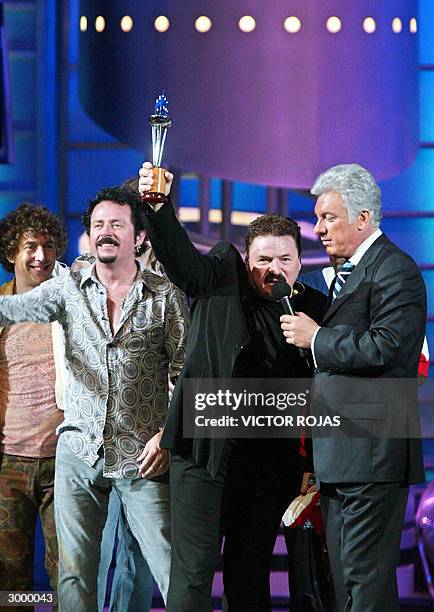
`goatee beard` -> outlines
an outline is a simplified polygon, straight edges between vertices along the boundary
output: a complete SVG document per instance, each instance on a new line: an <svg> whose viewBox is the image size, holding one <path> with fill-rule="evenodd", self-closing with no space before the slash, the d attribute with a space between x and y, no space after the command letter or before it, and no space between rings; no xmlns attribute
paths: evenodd
<svg viewBox="0 0 434 612"><path fill-rule="evenodd" d="M98 261L105 264L110 264L115 262L117 258L117 255L98 255Z"/></svg>

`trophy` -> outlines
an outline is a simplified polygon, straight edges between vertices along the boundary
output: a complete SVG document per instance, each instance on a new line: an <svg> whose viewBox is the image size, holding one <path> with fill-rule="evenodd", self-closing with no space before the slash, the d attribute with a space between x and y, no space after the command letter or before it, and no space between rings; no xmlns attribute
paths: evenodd
<svg viewBox="0 0 434 612"><path fill-rule="evenodd" d="M166 201L165 189L166 181L164 176L166 169L161 167L161 162L167 131L173 122L168 115L168 102L164 92L156 98L153 114L149 118L149 124L151 125L152 137L153 177L153 182L151 190L144 193L142 197L143 201L153 204L162 203Z"/></svg>

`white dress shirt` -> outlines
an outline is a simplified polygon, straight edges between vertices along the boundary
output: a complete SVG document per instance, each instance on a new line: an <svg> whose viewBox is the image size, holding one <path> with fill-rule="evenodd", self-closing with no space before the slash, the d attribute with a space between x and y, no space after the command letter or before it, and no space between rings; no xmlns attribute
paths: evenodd
<svg viewBox="0 0 434 612"><path fill-rule="evenodd" d="M377 228L369 237L362 242L348 261L355 266L359 263L363 256L374 242L381 236L383 232L380 228ZM318 327L315 332L312 338L311 343L311 348L315 369L317 366L316 357L315 359L314 344L315 340L320 327Z"/></svg>

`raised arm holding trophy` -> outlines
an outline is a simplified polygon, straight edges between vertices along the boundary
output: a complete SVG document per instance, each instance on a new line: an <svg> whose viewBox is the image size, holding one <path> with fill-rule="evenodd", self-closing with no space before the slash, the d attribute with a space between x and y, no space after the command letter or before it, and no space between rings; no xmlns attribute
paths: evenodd
<svg viewBox="0 0 434 612"><path fill-rule="evenodd" d="M281 215L267 214L254 219L247 230L245 259L229 242L219 242L206 256L199 253L178 221L170 201L148 199L147 194L155 191L154 166L146 161L140 170L139 189L144 199L145 222L149 239L169 278L191 298L191 321L186 362L174 391L161 443L171 451L172 562L167 608L168 612L211 611L211 587L221 547L221 536L225 535L223 571L225 609L234 611L271 612L269 577L273 550L282 515L290 500L309 489L309 459L300 456L298 439L265 439L185 438L183 430L183 415L187 408L183 394L184 379L217 378L308 378L313 373L295 347L287 345L280 329L280 317L284 311L282 305L271 296L272 287L280 280L292 287L300 270L300 229L296 222ZM319 321L325 308L326 297L307 286L294 300L294 308ZM173 175L166 170L165 196L169 194Z"/></svg>

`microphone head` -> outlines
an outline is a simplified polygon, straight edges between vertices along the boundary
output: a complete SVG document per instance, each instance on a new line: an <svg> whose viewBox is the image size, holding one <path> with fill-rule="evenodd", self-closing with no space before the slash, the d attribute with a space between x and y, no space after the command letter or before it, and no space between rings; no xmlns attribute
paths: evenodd
<svg viewBox="0 0 434 612"><path fill-rule="evenodd" d="M283 281L277 281L272 288L271 293L274 299L279 300L285 297L292 297L292 290L291 286L287 283Z"/></svg>

